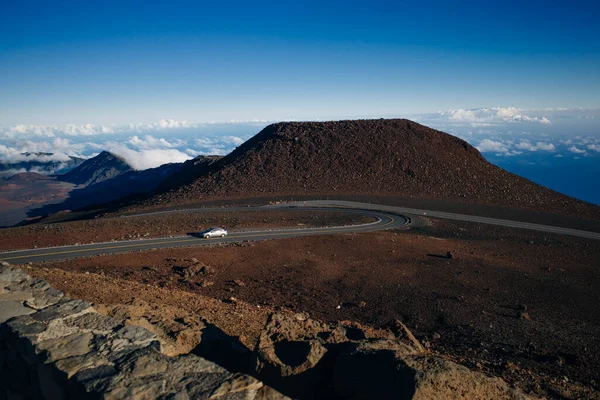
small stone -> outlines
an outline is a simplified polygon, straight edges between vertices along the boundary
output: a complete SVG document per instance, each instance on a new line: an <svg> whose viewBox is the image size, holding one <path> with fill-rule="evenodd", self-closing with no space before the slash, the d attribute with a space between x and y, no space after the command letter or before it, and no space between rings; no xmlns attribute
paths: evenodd
<svg viewBox="0 0 600 400"><path fill-rule="evenodd" d="M10 267L4 267L0 271L0 289L11 285L20 283L30 278L26 273L19 269L14 269Z"/></svg>
<svg viewBox="0 0 600 400"><path fill-rule="evenodd" d="M300 313L298 313L294 315L295 319L299 321L303 321L307 320L308 316L306 314Z"/></svg>
<svg viewBox="0 0 600 400"><path fill-rule="evenodd" d="M204 288L215 285L214 284L214 282L206 280L204 280L200 282L199 281L198 285L203 288Z"/></svg>
<svg viewBox="0 0 600 400"><path fill-rule="evenodd" d="M41 350L45 350L49 361L54 361L63 359L74 356L80 356L89 353L91 349L90 347L90 343L93 337L93 333L76 333L71 335L47 340L43 341L38 344L38 348Z"/></svg>
<svg viewBox="0 0 600 400"><path fill-rule="evenodd" d="M527 320L531 320L531 319L530 315L526 312L525 311L521 311L518 316L520 318L518 319Z"/></svg>
<svg viewBox="0 0 600 400"><path fill-rule="evenodd" d="M59 301L59 302L36 313L32 317L38 321L50 321L59 318L66 317L70 315L88 312L93 310L90 304L84 301L64 298Z"/></svg>
<svg viewBox="0 0 600 400"><path fill-rule="evenodd" d="M359 303L359 307L364 308L366 306L366 302L365 301L362 301Z"/></svg>
<svg viewBox="0 0 600 400"><path fill-rule="evenodd" d="M235 279L234 282L237 286L242 287L246 286L244 285L246 284L242 281L238 279Z"/></svg>
<svg viewBox="0 0 600 400"><path fill-rule="evenodd" d="M209 266L203 266L200 270L199 272L204 275L213 274L215 273L215 269Z"/></svg>
<svg viewBox="0 0 600 400"><path fill-rule="evenodd" d="M211 393L210 398L227 397L232 394L246 391L250 392L255 391L263 387L263 383L259 381L254 378L247 375L236 375L231 378L220 384L221 385Z"/></svg>
<svg viewBox="0 0 600 400"><path fill-rule="evenodd" d="M432 340L437 340L441 338L441 335L438 333L434 333L432 336Z"/></svg>

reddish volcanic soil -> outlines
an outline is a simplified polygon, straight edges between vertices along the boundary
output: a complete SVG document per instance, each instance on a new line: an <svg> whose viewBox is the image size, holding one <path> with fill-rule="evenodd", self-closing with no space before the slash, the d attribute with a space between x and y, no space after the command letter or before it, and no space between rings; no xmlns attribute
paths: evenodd
<svg viewBox="0 0 600 400"><path fill-rule="evenodd" d="M386 120L382 119L326 122L289 122L270 125L225 157L205 163L191 173L187 169L173 176L174 181L191 183L156 195L127 209L152 208L184 204L207 200L273 196L334 195L408 196L519 208L600 220L600 207L555 192L504 170L486 161L476 149L461 139L408 120Z"/></svg>
<svg viewBox="0 0 600 400"><path fill-rule="evenodd" d="M474 369L497 375L529 391L552 398L569 397L593 398L600 388L597 373L600 368L600 272L597 267L600 259L600 244L596 241L467 223L432 220L430 226L404 231L299 238L219 247L162 250L43 264L50 270L34 268L33 272L48 279L59 288L81 297L106 304L123 302L123 296L138 297L138 290L166 290L181 299L194 294L201 298L228 299L233 296L244 303L269 308L278 307L310 313L312 317L330 321L347 319L378 326L398 317L434 351L449 356ZM182 267L194 265L193 257L212 268L205 276L185 277L180 272ZM229 332L238 329L251 339L254 330L245 325L244 312L239 312L239 328L229 319ZM86 293L88 278L98 285L105 279L106 289L97 288L96 294ZM129 293L112 294L115 282L127 282ZM75 279L65 280L62 270L77 274ZM164 299L156 299L157 304L166 304Z"/></svg>

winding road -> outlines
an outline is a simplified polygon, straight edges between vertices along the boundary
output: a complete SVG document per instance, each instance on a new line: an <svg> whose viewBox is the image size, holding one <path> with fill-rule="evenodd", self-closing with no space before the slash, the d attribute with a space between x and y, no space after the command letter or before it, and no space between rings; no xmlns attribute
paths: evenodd
<svg viewBox="0 0 600 400"><path fill-rule="evenodd" d="M312 235L371 232L381 230L401 227L406 225L411 221L407 217L379 211L351 209L336 209L335 211L373 217L377 218L375 222L354 225L316 228L294 229L276 229L256 231L232 232L226 237L206 239L193 235L148 239L109 242L22 250L0 253L0 262L4 261L13 264L25 264L31 262L40 262L93 256L97 255L122 253L134 251L167 248L214 245L215 244L287 238ZM221 211L263 211L273 209L296 209L286 205L279 206L191 209L130 215L125 217L136 217L161 214L202 212ZM303 207L302 211L323 211L326 207Z"/></svg>
<svg viewBox="0 0 600 400"><path fill-rule="evenodd" d="M600 240L600 233L522 222L477 216L364 203L333 200L322 200L255 207L217 208L204 208L166 211L122 216L124 218L176 213L189 213L219 211L282 210L292 210L317 211L332 208L336 211L374 217L376 221L370 223L346 226L298 229L278 229L247 232L232 232L225 238L204 239L194 235L124 241L21 250L0 253L0 262L4 261L13 264L21 264L92 256L106 254L114 254L144 250L179 247L203 246L224 243L267 240L314 235L370 232L407 226L411 221L410 216L423 216L495 225L514 228L526 229L549 233L570 235L589 239Z"/></svg>

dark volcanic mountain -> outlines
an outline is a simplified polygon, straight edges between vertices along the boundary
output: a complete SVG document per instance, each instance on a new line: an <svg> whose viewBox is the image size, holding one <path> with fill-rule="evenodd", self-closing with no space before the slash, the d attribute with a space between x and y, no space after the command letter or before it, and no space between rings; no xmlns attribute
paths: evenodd
<svg viewBox="0 0 600 400"><path fill-rule="evenodd" d="M209 155L207 156L199 156L193 159L184 162L178 172L162 182L157 189L160 192L178 188L191 183L198 177L209 171L211 165L224 157L216 155Z"/></svg>
<svg viewBox="0 0 600 400"><path fill-rule="evenodd" d="M387 120L382 119L327 122L289 122L270 125L225 157L199 170L197 177L191 183L161 193L138 205L142 207L196 202L206 198L218 199L250 197L316 195L354 195L409 196L493 205L575 215L600 219L600 208L548 189L504 170L486 161L476 149L461 139L405 119ZM170 180L175 181L180 178L175 174Z"/></svg>
<svg viewBox="0 0 600 400"><path fill-rule="evenodd" d="M76 168L61 176L60 180L83 186L87 186L111 179L119 175L132 170L132 167L123 159L107 151L103 151L95 157L87 160Z"/></svg>
<svg viewBox="0 0 600 400"><path fill-rule="evenodd" d="M69 209L74 209L91 204L98 204L108 202L135 193L141 193L153 191L160 184L172 175L179 171L182 167L183 163L170 163L154 168L138 171L129 170L116 176L111 179L107 179L95 184L89 185L83 188L74 190L70 194L70 198L65 202Z"/></svg>
<svg viewBox="0 0 600 400"><path fill-rule="evenodd" d="M0 161L0 175L13 174L19 172L34 172L42 174L60 174L65 173L83 163L86 159L70 156L64 160L56 156L52 153L46 153L38 152L36 153L22 153L24 160L14 161Z"/></svg>

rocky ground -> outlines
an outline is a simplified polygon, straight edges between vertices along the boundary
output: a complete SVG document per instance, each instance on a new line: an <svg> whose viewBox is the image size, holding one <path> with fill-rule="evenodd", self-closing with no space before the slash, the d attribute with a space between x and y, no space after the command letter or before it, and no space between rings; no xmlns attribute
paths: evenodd
<svg viewBox="0 0 600 400"><path fill-rule="evenodd" d="M291 211L229 211L186 214L176 214L121 218L102 218L65 223L41 224L12 228L0 229L0 251L27 248L57 246L78 243L88 243L158 237L173 235L182 235L203 230L213 226L224 226L231 231L247 229L260 229L278 227L318 227L371 222L375 219L358 215L326 211L321 212Z"/></svg>
<svg viewBox="0 0 600 400"><path fill-rule="evenodd" d="M429 351L492 376L498 376L528 392L552 398L599 398L600 310L598 298L600 245L594 241L476 224L430 220L426 226L408 231L300 238L207 248L175 249L52 263L30 267L33 274L44 278L73 296L100 304L104 313L154 327L169 343L168 350L176 354L198 348L197 335L208 323L214 325L249 349L254 348L272 312L308 313L312 318L328 322L351 320L373 329L386 329L393 320L402 320Z"/></svg>

